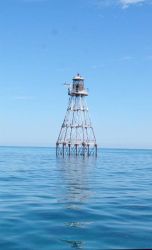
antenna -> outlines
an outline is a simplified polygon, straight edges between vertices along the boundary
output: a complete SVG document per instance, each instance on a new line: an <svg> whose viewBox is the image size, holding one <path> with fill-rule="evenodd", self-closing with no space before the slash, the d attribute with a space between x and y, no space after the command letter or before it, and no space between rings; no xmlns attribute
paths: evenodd
<svg viewBox="0 0 152 250"><path fill-rule="evenodd" d="M64 86L66 87L70 87L72 85L70 83L66 83L65 81Z"/></svg>

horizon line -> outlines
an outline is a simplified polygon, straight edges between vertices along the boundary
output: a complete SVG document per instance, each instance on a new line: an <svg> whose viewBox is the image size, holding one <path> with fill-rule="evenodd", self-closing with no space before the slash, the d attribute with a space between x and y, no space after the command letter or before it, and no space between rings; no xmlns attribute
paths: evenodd
<svg viewBox="0 0 152 250"><path fill-rule="evenodd" d="M57 147L53 146L40 146L34 145L36 146L32 145L34 146L30 145L0 145L0 148L5 147L5 148L7 147L14 148L12 147L17 148L54 148L54 149ZM116 150L152 150L152 148L141 148L125 147L100 147L102 146L98 147L98 149L100 149L107 150L105 149L111 150L109 149Z"/></svg>

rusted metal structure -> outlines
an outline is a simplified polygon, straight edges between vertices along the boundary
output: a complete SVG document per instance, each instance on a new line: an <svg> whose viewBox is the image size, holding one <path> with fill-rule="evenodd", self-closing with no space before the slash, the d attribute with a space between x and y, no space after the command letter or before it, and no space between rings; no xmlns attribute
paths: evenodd
<svg viewBox="0 0 152 250"><path fill-rule="evenodd" d="M67 111L62 125L60 131L56 144L56 154L61 156L68 155L79 155L88 156L93 155L97 156L97 145L95 136L94 132L89 115L89 113L85 98L87 95L88 97L88 92L84 85L84 78L77 74L73 79L73 83L69 85L68 89L69 101Z"/></svg>

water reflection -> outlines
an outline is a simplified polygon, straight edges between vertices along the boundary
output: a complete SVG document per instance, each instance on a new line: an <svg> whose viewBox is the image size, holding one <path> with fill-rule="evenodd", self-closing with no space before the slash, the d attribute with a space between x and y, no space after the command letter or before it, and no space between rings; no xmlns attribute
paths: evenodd
<svg viewBox="0 0 152 250"><path fill-rule="evenodd" d="M70 248L80 249L84 249L83 246L83 242L81 241L75 241L69 240L65 240L63 241L72 247Z"/></svg>
<svg viewBox="0 0 152 250"><path fill-rule="evenodd" d="M96 158L89 158L73 157L71 158L57 158L57 167L59 170L60 177L64 191L63 197L63 201L66 201L67 205L74 209L77 204L77 208L83 203L87 201L92 195L92 192L90 186L92 180L92 176L94 172L94 168L96 167Z"/></svg>
<svg viewBox="0 0 152 250"><path fill-rule="evenodd" d="M58 173L60 174L60 178L62 185L62 197L59 201L64 205L67 216L64 222L64 226L67 233L61 240L68 244L68 247L78 249L84 249L85 245L85 230L87 230L89 226L92 222L86 215L87 213L86 209L90 199L93 195L92 184L94 170L96 167L96 158L90 158L73 157L69 158L63 158L65 159L58 158L57 163ZM69 235L72 235L72 239L69 239Z"/></svg>

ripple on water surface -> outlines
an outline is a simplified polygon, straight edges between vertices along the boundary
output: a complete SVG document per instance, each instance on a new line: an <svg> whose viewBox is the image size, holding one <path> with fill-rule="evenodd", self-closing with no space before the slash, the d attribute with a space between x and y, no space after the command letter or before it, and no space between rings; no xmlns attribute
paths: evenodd
<svg viewBox="0 0 152 250"><path fill-rule="evenodd" d="M152 232L152 194L151 190L152 168L152 150L103 150L99 151L98 158L67 158L63 159L55 157L55 150L48 148L30 148L0 147L0 213L1 217L0 224L0 249L51 249L55 250L82 249L107 249L130 248L152 248L151 238Z"/></svg>

